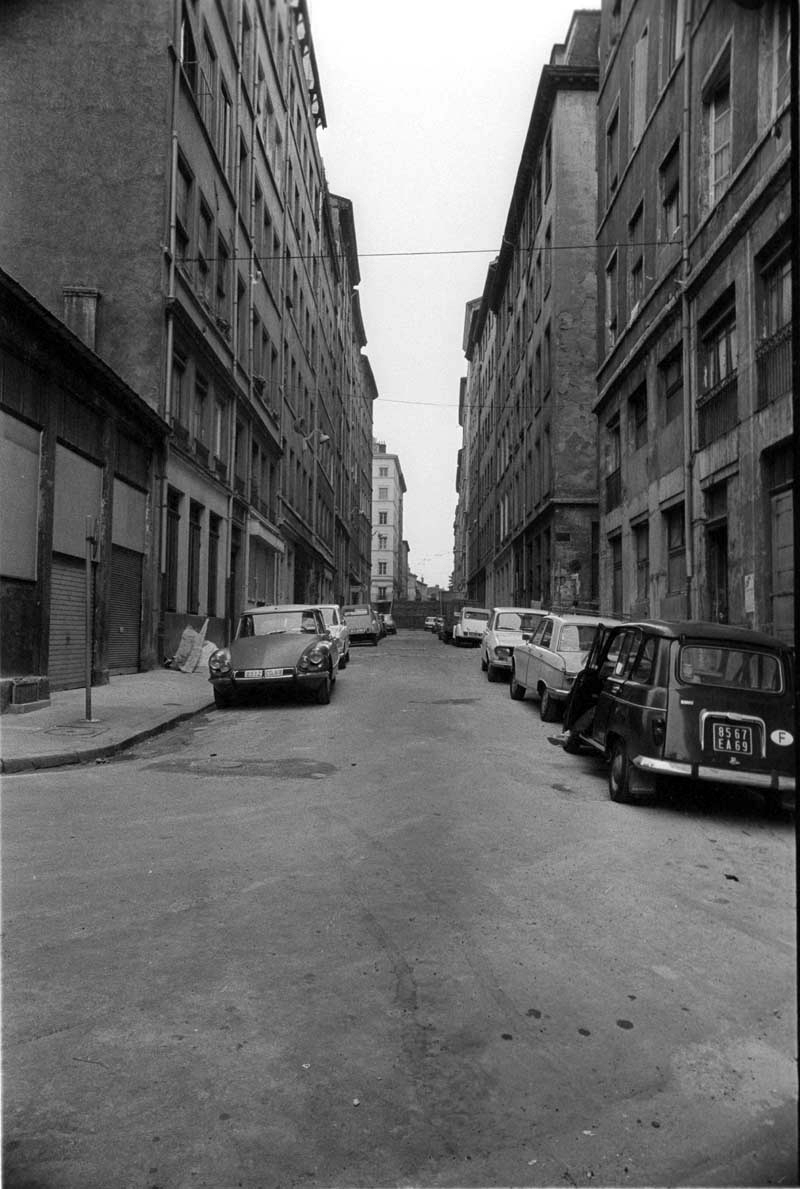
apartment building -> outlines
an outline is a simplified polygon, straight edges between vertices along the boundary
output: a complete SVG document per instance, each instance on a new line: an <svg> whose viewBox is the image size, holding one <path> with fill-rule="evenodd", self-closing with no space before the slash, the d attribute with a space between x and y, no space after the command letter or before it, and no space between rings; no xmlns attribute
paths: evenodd
<svg viewBox="0 0 800 1189"><path fill-rule="evenodd" d="M596 294L594 244L595 210L595 115L598 81L599 11L578 11L573 15L564 44L555 46L540 78L509 207L499 255L488 271L483 296L467 305L464 340L468 371L459 410L464 436L459 489L464 537L464 568L469 596L484 604L595 606L598 598L598 510L594 394Z"/></svg>
<svg viewBox="0 0 800 1189"><path fill-rule="evenodd" d="M404 564L405 554L403 535L403 498L407 489L399 457L387 452L385 442L375 442L372 463L372 561L371 603L378 609L389 610L394 600L406 598L407 580Z"/></svg>
<svg viewBox="0 0 800 1189"><path fill-rule="evenodd" d="M161 655L171 654L185 626L206 623L209 639L223 640L232 617L245 605L276 600L329 599L369 588L372 408L377 392L365 354L352 204L328 192L316 135L326 118L306 0L148 0L125 6L111 0L76 0L72 5L8 5L0 9L0 59L3 93L0 252L6 271L51 313L66 323L171 429L147 546L155 551L156 588L140 606L142 640L155 635Z"/></svg>
<svg viewBox="0 0 800 1189"><path fill-rule="evenodd" d="M790 135L790 0L736 3L725 0L603 0L601 22L597 141L598 173L597 259L599 464L601 499L601 605L618 614L694 617L751 626L790 639L793 633Z"/></svg>

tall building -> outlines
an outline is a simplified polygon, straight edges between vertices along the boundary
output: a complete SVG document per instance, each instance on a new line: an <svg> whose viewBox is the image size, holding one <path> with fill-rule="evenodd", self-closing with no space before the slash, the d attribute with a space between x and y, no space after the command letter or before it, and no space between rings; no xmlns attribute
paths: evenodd
<svg viewBox="0 0 800 1189"><path fill-rule="evenodd" d="M598 395L602 557L601 604L616 613L700 618L747 625L791 639L793 622L791 337L790 104L790 0L736 3L725 0L603 0L600 43L601 80L598 101Z"/></svg>
<svg viewBox="0 0 800 1189"><path fill-rule="evenodd" d="M223 640L229 623L244 605L277 600L333 599L369 589L372 404L378 393L366 358L352 204L328 191L316 137L325 115L306 0L78 0L66 5L35 2L0 6L1 101L0 254L4 269L48 311L63 321L170 427L169 440L149 529L156 589L140 601L141 638L157 637L162 655L171 654L185 626L208 622L208 638Z"/></svg>
<svg viewBox="0 0 800 1189"><path fill-rule="evenodd" d="M483 297L468 304L464 350L469 364L460 410L464 439L460 471L465 576L470 597L484 604L595 605L598 597L596 424L593 417L595 294L595 113L598 79L599 11L578 11L573 15L564 44L555 46L540 78L509 207L499 256L489 268Z"/></svg>
<svg viewBox="0 0 800 1189"><path fill-rule="evenodd" d="M379 610L389 610L393 600L406 598L407 578L405 567L406 551L403 538L403 502L406 486L399 458L396 454L387 453L385 443L375 442L372 463L372 562L371 603Z"/></svg>

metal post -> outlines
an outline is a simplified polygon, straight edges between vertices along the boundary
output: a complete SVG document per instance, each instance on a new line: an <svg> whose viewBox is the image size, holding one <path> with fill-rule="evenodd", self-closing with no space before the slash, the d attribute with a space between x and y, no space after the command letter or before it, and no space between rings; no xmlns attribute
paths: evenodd
<svg viewBox="0 0 800 1189"><path fill-rule="evenodd" d="M95 524L93 516L86 516L85 521L86 547L85 564L85 715L86 721L94 721L92 717L92 662L93 640L93 576L92 571L95 540Z"/></svg>

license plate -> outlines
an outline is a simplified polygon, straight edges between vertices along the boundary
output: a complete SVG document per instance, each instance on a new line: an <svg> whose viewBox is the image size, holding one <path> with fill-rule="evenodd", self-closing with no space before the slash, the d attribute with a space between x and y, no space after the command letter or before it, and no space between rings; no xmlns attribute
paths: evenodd
<svg viewBox="0 0 800 1189"><path fill-rule="evenodd" d="M280 668L275 668L271 669L266 669L262 672L265 679L273 679L282 678L284 675L284 670Z"/></svg>
<svg viewBox="0 0 800 1189"><path fill-rule="evenodd" d="M259 669L244 670L244 679L260 679L265 671Z"/></svg>
<svg viewBox="0 0 800 1189"><path fill-rule="evenodd" d="M752 729L749 725L743 726L737 726L719 723L714 723L713 728L713 749L719 752L749 755L753 753L752 738Z"/></svg>

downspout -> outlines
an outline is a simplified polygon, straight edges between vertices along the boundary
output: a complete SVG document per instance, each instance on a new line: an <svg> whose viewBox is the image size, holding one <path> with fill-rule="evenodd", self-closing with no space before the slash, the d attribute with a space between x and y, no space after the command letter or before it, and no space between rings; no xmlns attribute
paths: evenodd
<svg viewBox="0 0 800 1189"><path fill-rule="evenodd" d="M166 337L164 369L164 418L170 428L172 424L172 362L174 343L175 258L176 248L176 199L178 152L178 138L176 122L180 82L180 60L178 51L173 41L173 78L170 138L170 176L168 246L169 264L166 309ZM160 514L158 518L160 537L159 548L158 599L159 617L163 614L162 601L161 576L166 570L166 525L168 482L169 442L167 444L164 464L160 477ZM176 4L176 19L180 21L179 4ZM163 640L159 641L163 653Z"/></svg>
<svg viewBox="0 0 800 1189"><path fill-rule="evenodd" d="M681 147L681 313L683 402L685 537L686 597L688 617L695 618L697 614L694 578L694 517L693 476L694 445L693 440L694 377L693 362L696 357L696 341L691 322L688 289L691 266L689 255L690 221L691 119L691 46L692 0L686 0L683 46L684 57Z"/></svg>
<svg viewBox="0 0 800 1189"><path fill-rule="evenodd" d="M289 99L289 82L292 65L294 34L292 10L288 9L286 56L286 69L283 82L286 110L284 130L284 157L280 187L282 207L282 233L279 290L280 362L280 383L279 387L280 405L279 431L281 452L280 461L280 474L278 498L282 505L288 506L286 475L285 435L286 413L286 334L285 325L286 311L285 292L286 280L287 212L288 208L286 187L290 147L289 138L291 113ZM288 543L284 537L283 571L281 575L282 584L287 581L288 553Z"/></svg>

